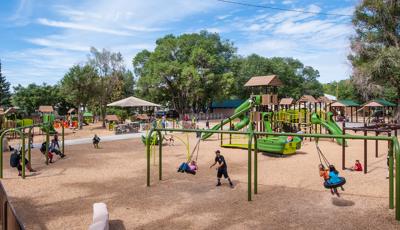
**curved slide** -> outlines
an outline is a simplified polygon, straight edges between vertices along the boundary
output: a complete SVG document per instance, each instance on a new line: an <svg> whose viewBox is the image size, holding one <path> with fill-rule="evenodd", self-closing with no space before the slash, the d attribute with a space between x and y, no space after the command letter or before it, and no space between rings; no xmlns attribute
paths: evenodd
<svg viewBox="0 0 400 230"><path fill-rule="evenodd" d="M313 113L311 119L311 120L313 124L319 124L323 126L327 129L328 129L329 133L333 135L341 135L343 134L342 130L332 118L333 114L330 112L328 112L327 115L327 120L325 121L321 119L318 115L319 114ZM340 145L344 144L343 143L343 139L339 138L336 138L336 142ZM345 142L345 146L347 146L346 140Z"/></svg>
<svg viewBox="0 0 400 230"><path fill-rule="evenodd" d="M248 125L249 121L249 119L246 115L246 111L247 113L252 107L254 103L258 103L259 105L260 97L258 96L254 98L257 101L253 102L252 100L247 100L240 105L240 106L235 109L234 114L230 117L226 119L223 120L222 123L224 125L237 118L238 118L242 121L234 125L234 130L239 130L243 128ZM212 133L204 133L202 136L202 140L204 140L212 136L214 134ZM211 128L211 130L219 130L221 127L221 123L220 123Z"/></svg>

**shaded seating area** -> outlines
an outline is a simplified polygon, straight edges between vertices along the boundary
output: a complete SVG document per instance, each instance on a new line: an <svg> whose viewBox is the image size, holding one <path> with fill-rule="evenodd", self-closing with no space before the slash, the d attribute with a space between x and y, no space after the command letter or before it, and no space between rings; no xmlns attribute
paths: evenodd
<svg viewBox="0 0 400 230"><path fill-rule="evenodd" d="M358 122L358 114L357 112L360 106L358 102L357 102L353 100L346 99L348 100L339 100L330 104L330 109L334 114L334 119L339 122L343 121L350 122Z"/></svg>
<svg viewBox="0 0 400 230"><path fill-rule="evenodd" d="M384 99L375 99L365 103L362 108L363 109L364 119L364 123L379 123L394 122L393 117L397 105Z"/></svg>

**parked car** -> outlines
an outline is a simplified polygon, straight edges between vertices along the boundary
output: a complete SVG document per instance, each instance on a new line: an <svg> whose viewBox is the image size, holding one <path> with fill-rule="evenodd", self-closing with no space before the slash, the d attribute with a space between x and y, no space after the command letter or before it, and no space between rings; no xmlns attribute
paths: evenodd
<svg viewBox="0 0 400 230"><path fill-rule="evenodd" d="M179 113L175 110L170 110L166 111L157 111L155 114L157 119L158 118L163 118L161 117L166 116L166 118L169 118L174 119L179 118Z"/></svg>

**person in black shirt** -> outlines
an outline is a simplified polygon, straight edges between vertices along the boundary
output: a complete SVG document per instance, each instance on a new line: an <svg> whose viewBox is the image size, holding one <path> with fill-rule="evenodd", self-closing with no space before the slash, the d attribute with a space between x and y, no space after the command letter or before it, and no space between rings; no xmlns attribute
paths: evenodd
<svg viewBox="0 0 400 230"><path fill-rule="evenodd" d="M219 150L218 150L214 153L216 153L215 162L209 167L211 168L217 164L218 162L217 173L217 178L218 182L216 186L221 186L221 184L220 180L222 176L223 175L225 179L228 179L230 186L233 187L233 184L231 180L228 175L227 166L226 162L223 156L221 155Z"/></svg>

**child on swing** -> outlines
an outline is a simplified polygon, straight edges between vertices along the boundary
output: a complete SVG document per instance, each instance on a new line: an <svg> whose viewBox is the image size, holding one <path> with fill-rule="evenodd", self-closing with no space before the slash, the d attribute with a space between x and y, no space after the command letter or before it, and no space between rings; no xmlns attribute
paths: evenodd
<svg viewBox="0 0 400 230"><path fill-rule="evenodd" d="M326 181L330 184L336 184L341 182L343 180L339 177L339 173L336 169L334 165L329 165L329 179ZM340 196L340 194L338 192L336 187L334 187L333 190L334 193L332 194L336 194L339 198ZM340 186L341 190L344 191L344 190L343 186Z"/></svg>
<svg viewBox="0 0 400 230"><path fill-rule="evenodd" d="M197 164L195 160L191 160L189 164L185 162L184 162L179 166L178 171L178 172L182 172L182 173L184 172L195 175L198 168Z"/></svg>

